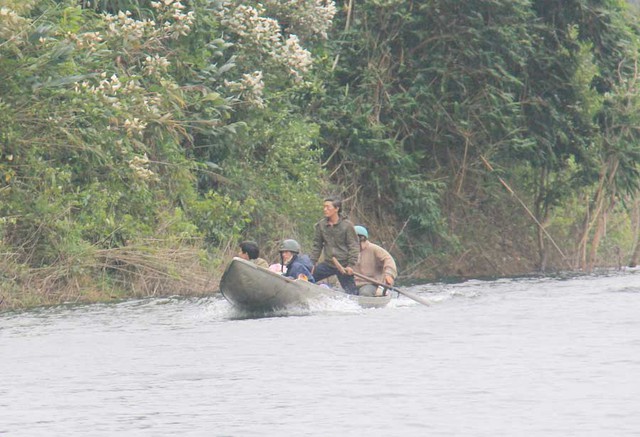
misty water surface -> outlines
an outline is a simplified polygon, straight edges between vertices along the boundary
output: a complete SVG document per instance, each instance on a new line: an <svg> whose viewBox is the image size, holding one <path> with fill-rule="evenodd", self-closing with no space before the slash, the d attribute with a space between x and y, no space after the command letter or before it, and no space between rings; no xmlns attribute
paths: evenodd
<svg viewBox="0 0 640 437"><path fill-rule="evenodd" d="M639 436L640 428L640 270L627 271L569 278L528 278L414 286L406 289L425 297L433 304L429 308L401 296L386 308L363 310L346 301L329 301L310 309L293 309L264 317L239 312L218 296L200 299L155 299L104 305L71 306L0 315L0 436L266 436Z"/></svg>

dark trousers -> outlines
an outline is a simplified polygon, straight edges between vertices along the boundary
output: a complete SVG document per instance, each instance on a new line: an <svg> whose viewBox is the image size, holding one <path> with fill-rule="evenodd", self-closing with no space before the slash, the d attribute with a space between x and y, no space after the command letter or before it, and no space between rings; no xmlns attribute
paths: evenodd
<svg viewBox="0 0 640 437"><path fill-rule="evenodd" d="M345 275L340 273L336 267L332 265L325 262L320 262L322 263L317 264L313 273L316 282L334 275L336 275L340 284L346 293L356 295L358 294L358 289L355 284L354 276Z"/></svg>

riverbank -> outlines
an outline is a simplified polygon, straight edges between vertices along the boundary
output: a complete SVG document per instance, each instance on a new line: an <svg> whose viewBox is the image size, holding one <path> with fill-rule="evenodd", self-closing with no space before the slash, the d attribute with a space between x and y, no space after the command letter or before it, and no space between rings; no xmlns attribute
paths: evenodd
<svg viewBox="0 0 640 437"><path fill-rule="evenodd" d="M92 257L84 257L82 263L68 261L45 269L29 269L6 260L2 263L3 279L0 285L0 312L17 311L33 308L69 304L82 304L112 302L139 298L178 296L189 297L200 297L218 293L219 282L227 262L234 255L231 251L215 256L194 248L154 249L139 247L129 247L94 252ZM400 272L399 282L452 280L461 281L474 278L527 276L540 273L536 268L534 260L513 246L510 251L505 251L503 246L495 246L493 251L475 244L459 254L429 258L414 266L406 265ZM547 272L568 271L558 264ZM604 263L601 268L614 268L620 266Z"/></svg>
<svg viewBox="0 0 640 437"><path fill-rule="evenodd" d="M63 260L49 267L36 269L27 267L16 262L10 257L6 257L0 264L3 279L0 285L0 312L52 305L108 302L130 299L176 295L183 296L204 296L215 292L224 267L225 256L214 256L201 249L190 247L154 247L147 244L107 250L93 250L72 259Z"/></svg>

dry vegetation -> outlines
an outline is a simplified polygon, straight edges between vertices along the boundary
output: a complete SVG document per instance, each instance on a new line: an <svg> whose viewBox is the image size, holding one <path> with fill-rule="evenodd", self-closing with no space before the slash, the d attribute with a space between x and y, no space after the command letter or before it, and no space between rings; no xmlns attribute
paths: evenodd
<svg viewBox="0 0 640 437"><path fill-rule="evenodd" d="M14 310L28 307L72 303L103 302L127 298L140 298L175 295L186 296L204 296L216 292L224 265L221 259L213 260L200 249L193 247L164 247L156 240L143 245L109 249L99 249L81 259L68 259L46 268L23 270L11 255L0 258L0 268L3 273L3 280L0 286L1 310Z"/></svg>

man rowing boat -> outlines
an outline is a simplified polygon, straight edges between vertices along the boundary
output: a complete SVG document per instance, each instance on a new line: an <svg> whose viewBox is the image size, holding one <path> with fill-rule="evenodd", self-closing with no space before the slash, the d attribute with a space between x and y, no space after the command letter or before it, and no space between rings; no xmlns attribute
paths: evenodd
<svg viewBox="0 0 640 437"><path fill-rule="evenodd" d="M392 288L397 276L397 269L395 261L388 251L381 247L369 241L369 235L367 229L363 226L357 225L354 229L359 238L360 250L360 254L359 261L353 269L353 271L361 276L356 275L355 283L359 291L359 295L368 296L378 296L383 295L387 289L362 278L363 275L375 280L379 283L388 284L388 288Z"/></svg>

